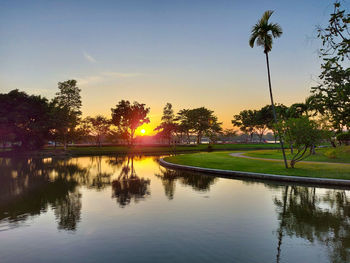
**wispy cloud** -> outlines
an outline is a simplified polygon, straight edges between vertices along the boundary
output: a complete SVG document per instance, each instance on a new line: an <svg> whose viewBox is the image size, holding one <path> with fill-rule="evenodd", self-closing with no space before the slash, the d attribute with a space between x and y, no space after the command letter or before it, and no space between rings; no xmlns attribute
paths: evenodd
<svg viewBox="0 0 350 263"><path fill-rule="evenodd" d="M114 72L102 72L101 75L106 76L120 78L125 78L136 77L146 75L142 73L130 73Z"/></svg>
<svg viewBox="0 0 350 263"><path fill-rule="evenodd" d="M87 76L83 77L78 77L74 78L78 81L78 84L82 86L94 84L99 83L105 81L109 81L117 79L131 78L135 77L144 76L147 74L140 73L136 73L116 72L101 72L101 73L94 75Z"/></svg>
<svg viewBox="0 0 350 263"><path fill-rule="evenodd" d="M96 63L97 62L96 59L86 52L84 50L83 54L86 60L87 60L92 63Z"/></svg>

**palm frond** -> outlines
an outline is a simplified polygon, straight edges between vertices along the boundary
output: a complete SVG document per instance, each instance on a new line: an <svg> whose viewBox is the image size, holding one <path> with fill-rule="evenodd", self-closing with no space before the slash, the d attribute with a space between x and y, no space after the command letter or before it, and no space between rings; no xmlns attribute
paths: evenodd
<svg viewBox="0 0 350 263"><path fill-rule="evenodd" d="M268 21L271 16L274 12L273 10L269 10L265 11L260 21L265 22L263 23L268 23Z"/></svg>
<svg viewBox="0 0 350 263"><path fill-rule="evenodd" d="M257 46L261 46L264 48L264 52L266 53L271 51L273 42L273 38L277 38L281 36L283 32L282 33L282 29L280 25L276 23L269 23L269 19L273 13L274 11L270 10L266 10L268 11L265 11L260 20L252 27L251 34L249 41L249 44L253 49L255 42Z"/></svg>
<svg viewBox="0 0 350 263"><path fill-rule="evenodd" d="M252 49L254 46L254 44L255 42L258 37L258 32L253 32L253 31L252 29L252 33L249 40L249 44Z"/></svg>

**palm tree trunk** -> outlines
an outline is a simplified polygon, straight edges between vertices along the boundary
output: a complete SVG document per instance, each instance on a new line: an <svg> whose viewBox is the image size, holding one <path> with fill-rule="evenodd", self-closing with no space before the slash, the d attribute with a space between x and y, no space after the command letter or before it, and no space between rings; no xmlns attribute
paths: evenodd
<svg viewBox="0 0 350 263"><path fill-rule="evenodd" d="M270 94L271 103L273 112L274 121L277 125L277 119L275 107L272 93L271 80L270 74L269 61L268 56L268 52L265 52L266 58L267 67L268 75L269 90ZM278 130L279 139L280 139L281 150L282 150L285 167L286 168L288 168L288 165L286 157L284 148L282 136L281 138L280 133Z"/></svg>

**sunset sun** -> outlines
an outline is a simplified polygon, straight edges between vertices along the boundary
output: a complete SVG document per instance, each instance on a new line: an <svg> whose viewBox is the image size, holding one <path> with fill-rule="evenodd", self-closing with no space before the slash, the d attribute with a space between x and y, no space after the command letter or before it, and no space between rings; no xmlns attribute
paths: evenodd
<svg viewBox="0 0 350 263"><path fill-rule="evenodd" d="M143 136L146 132L146 130L145 129L141 129L141 131L140 131Z"/></svg>

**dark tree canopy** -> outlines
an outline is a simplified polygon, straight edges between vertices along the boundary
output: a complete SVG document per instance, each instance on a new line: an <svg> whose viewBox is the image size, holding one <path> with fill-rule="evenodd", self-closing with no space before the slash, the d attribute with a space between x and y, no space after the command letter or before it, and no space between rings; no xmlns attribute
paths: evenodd
<svg viewBox="0 0 350 263"><path fill-rule="evenodd" d="M56 97L52 101L53 115L55 119L54 129L51 130L52 137L55 141L57 140L63 143L66 150L68 141L72 140L76 137L77 133L75 129L79 123L81 114L82 114L81 109L82 102L80 92L82 91L75 85L77 84L76 80L66 80L68 81L58 83L59 92L56 93Z"/></svg>
<svg viewBox="0 0 350 263"><path fill-rule="evenodd" d="M116 106L116 107L111 109L112 113L112 124L118 127L118 128L121 133L126 135L130 144L133 144L136 129L142 125L150 122L148 115L150 108L147 108L145 104L135 102L132 104L127 100L121 100Z"/></svg>
<svg viewBox="0 0 350 263"><path fill-rule="evenodd" d="M92 136L98 146L101 146L101 141L103 137L107 137L110 131L111 121L109 120L105 117L101 115L98 115L94 117L86 117L82 122L81 128L83 129L86 136Z"/></svg>
<svg viewBox="0 0 350 263"><path fill-rule="evenodd" d="M219 123L217 118L214 114L214 111L208 109L204 107L192 109L187 109L181 110L178 114L177 120L179 121L179 127L182 131L188 135L191 133L195 134L197 137L197 143L200 143L203 136L212 137L214 133L218 133L222 131L221 124L223 123Z"/></svg>
<svg viewBox="0 0 350 263"><path fill-rule="evenodd" d="M18 143L19 147L27 149L36 149L41 147L48 138L51 124L50 115L50 108L47 100L39 96L32 95L30 96L23 92L14 89L7 94L0 94L0 139L2 143Z"/></svg>
<svg viewBox="0 0 350 263"><path fill-rule="evenodd" d="M158 131L159 131L158 135L168 140L169 145L170 143L174 133L175 133L177 129L177 125L175 122L175 117L174 112L172 106L172 104L168 103L167 103L165 107L163 109L163 114L161 119L161 123L153 130Z"/></svg>

